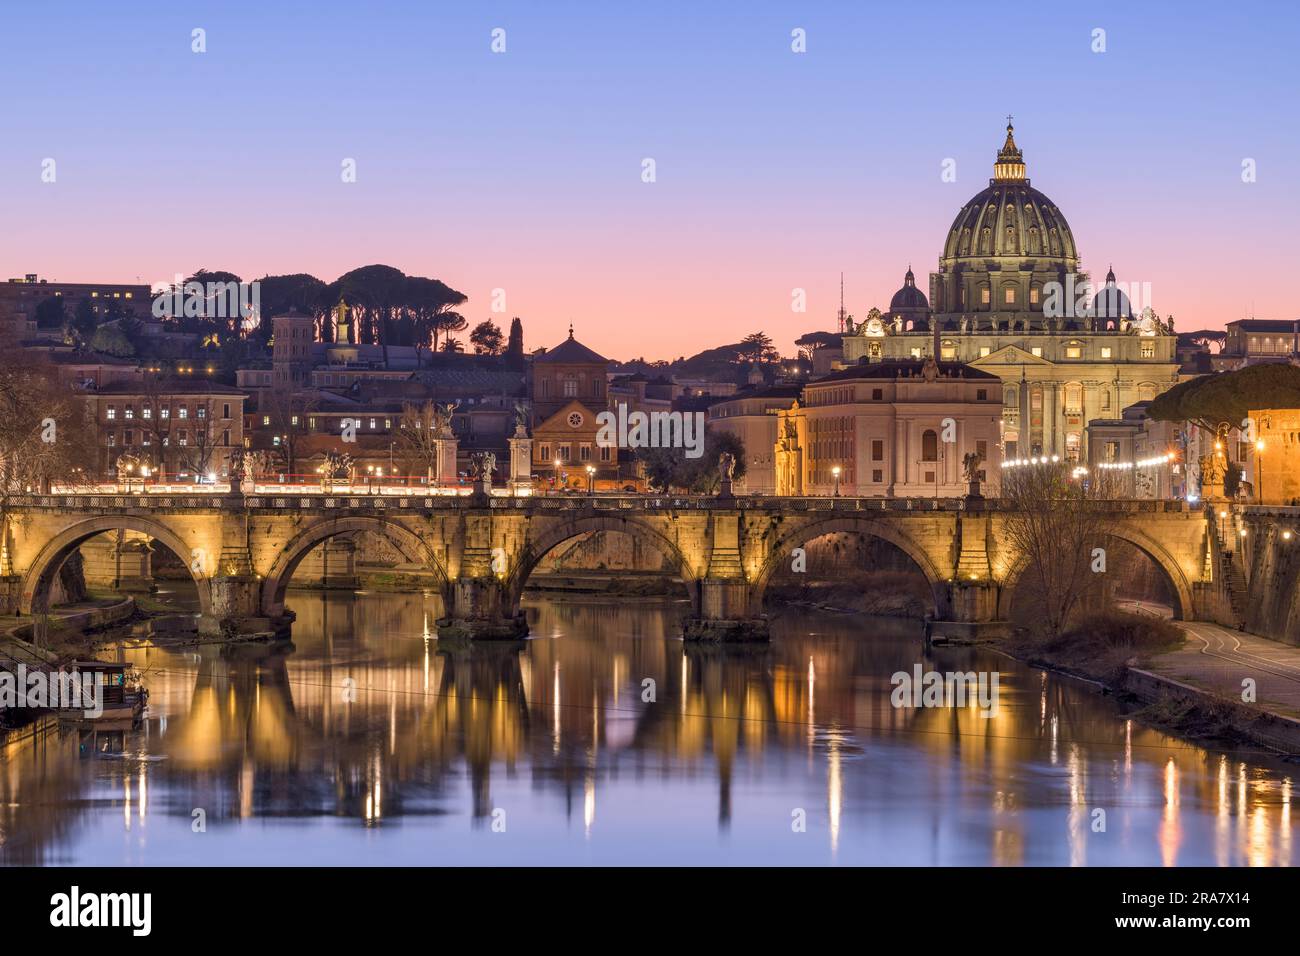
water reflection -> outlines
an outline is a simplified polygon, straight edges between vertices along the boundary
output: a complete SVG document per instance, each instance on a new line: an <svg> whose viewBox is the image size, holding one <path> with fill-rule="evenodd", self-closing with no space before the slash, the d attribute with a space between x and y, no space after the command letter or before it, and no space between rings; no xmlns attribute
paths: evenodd
<svg viewBox="0 0 1300 956"><path fill-rule="evenodd" d="M1288 865L1292 861L1290 768L1260 756L1212 752L1172 740L1120 715L1110 701L974 648L924 651L914 629L902 622L805 615L778 620L770 647L688 647L675 637L679 604L534 602L532 640L488 645L442 643L429 631L441 608L427 595L296 595L293 646L166 648L150 642L121 642L105 653L140 667L152 692L148 719L137 731L97 733L48 721L6 737L0 750L0 860L7 863L744 863ZM920 662L927 670L1000 670L1001 706L987 718L978 707L897 709L890 705L890 675Z"/></svg>

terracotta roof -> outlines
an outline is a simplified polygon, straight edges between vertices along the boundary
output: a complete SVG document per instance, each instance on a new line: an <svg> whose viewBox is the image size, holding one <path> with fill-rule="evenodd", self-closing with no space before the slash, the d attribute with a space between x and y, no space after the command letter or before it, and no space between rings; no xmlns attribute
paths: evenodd
<svg viewBox="0 0 1300 956"><path fill-rule="evenodd" d="M608 364L608 360L591 349L583 345L573 338L571 330L569 338L554 348L534 357L533 362L575 364Z"/></svg>

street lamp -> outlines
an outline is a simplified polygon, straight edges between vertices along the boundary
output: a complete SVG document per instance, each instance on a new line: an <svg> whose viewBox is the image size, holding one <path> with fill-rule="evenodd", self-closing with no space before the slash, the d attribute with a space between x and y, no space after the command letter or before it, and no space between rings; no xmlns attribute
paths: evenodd
<svg viewBox="0 0 1300 956"><path fill-rule="evenodd" d="M556 458L553 463L554 470L553 489L558 493L559 488L560 476L561 462L559 458Z"/></svg>
<svg viewBox="0 0 1300 956"><path fill-rule="evenodd" d="M382 488L383 470L381 466L375 469L376 480L375 493L378 494L382 494Z"/></svg>
<svg viewBox="0 0 1300 956"><path fill-rule="evenodd" d="M832 472L835 481L834 486L834 496L840 496L840 487L841 467L837 465L832 468Z"/></svg>
<svg viewBox="0 0 1300 956"><path fill-rule="evenodd" d="M589 464L585 469L588 476L588 491L589 495L594 494L594 482L595 468Z"/></svg>

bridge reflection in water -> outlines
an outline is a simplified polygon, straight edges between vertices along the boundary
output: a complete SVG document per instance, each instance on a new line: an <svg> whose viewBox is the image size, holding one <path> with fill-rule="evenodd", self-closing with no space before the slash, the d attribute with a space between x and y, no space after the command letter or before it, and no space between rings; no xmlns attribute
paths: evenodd
<svg viewBox="0 0 1300 956"><path fill-rule="evenodd" d="M924 649L906 622L804 615L777 620L771 645L709 646L682 643L673 602L530 604L532 640L482 643L438 641L432 627L441 610L437 596L291 594L297 617L294 646L253 644L177 649L120 645L115 652L144 671L152 694L150 718L137 732L92 735L46 723L7 738L0 754L0 861L104 863L464 863L468 862L1032 864L1291 864L1291 770L1265 757L1214 753L1170 739L1119 716L1110 701L976 649ZM999 669L1002 693L998 715L984 719L976 708L896 709L890 705L891 674L920 662L929 670ZM1096 808L1106 810L1106 832L1093 831ZM799 810L807 815L806 833L791 829ZM195 833L198 809L207 827Z"/></svg>

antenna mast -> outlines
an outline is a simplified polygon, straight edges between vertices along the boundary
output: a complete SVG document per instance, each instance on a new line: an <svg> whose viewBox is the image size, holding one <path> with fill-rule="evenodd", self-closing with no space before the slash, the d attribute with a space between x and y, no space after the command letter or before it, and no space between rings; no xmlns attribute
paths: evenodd
<svg viewBox="0 0 1300 956"><path fill-rule="evenodd" d="M840 286L840 305L838 313L838 331L842 334L846 332L846 321L847 315L844 304L844 275L841 271Z"/></svg>

